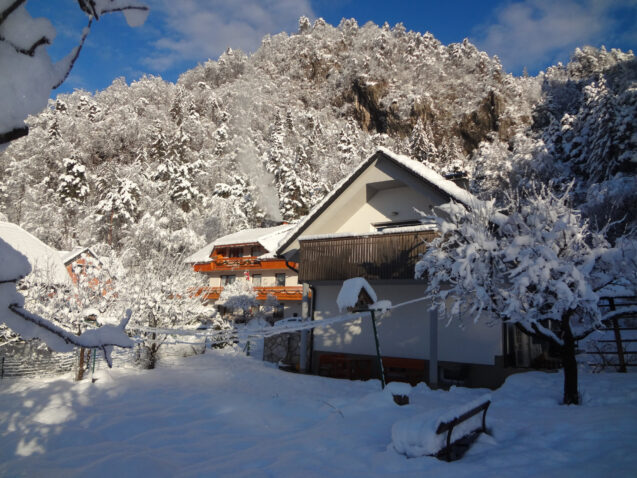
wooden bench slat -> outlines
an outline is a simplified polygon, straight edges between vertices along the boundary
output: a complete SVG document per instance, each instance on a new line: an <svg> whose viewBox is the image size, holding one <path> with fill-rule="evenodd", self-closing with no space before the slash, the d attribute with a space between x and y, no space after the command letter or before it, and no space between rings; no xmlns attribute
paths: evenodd
<svg viewBox="0 0 637 478"><path fill-rule="evenodd" d="M440 423L436 431L436 434L441 434L447 432L446 446L436 454L437 458L444 455L447 461L451 461L452 446L464 439L474 434L477 436L480 432L486 432L486 413L492 401L488 400L483 403L449 421ZM481 428L477 428L457 439L453 442L451 442L451 438L454 427L459 424L478 414L478 413L483 412L482 419L482 424Z"/></svg>

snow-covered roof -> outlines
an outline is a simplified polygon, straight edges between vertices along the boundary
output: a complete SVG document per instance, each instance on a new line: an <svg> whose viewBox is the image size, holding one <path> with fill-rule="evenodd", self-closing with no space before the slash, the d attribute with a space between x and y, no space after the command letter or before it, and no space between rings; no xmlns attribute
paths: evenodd
<svg viewBox="0 0 637 478"><path fill-rule="evenodd" d="M190 256L186 258L185 262L190 263L207 263L211 261L210 255L215 247L253 244L261 244L268 252L260 257L269 256L273 257L279 245L293 227L295 226L291 224L285 224L267 228L246 229L219 238L205 246Z"/></svg>
<svg viewBox="0 0 637 478"><path fill-rule="evenodd" d="M50 247L31 234L15 224L8 222L0 222L0 238L14 248L26 256L34 271L41 275L46 281L56 284L72 285L72 281L62 260L57 250Z"/></svg>
<svg viewBox="0 0 637 478"><path fill-rule="evenodd" d="M72 251L57 251L64 264L67 265L82 254L86 253L99 260L94 252L88 247L80 247L82 246L74 248Z"/></svg>
<svg viewBox="0 0 637 478"><path fill-rule="evenodd" d="M351 237L361 237L380 236L393 234L419 232L435 231L439 230L436 224L423 224L421 225L400 227L385 229L381 231L376 231L360 233L347 232L324 234L305 235L299 240L311 240L334 239L339 239Z"/></svg>
<svg viewBox="0 0 637 478"><path fill-rule="evenodd" d="M383 153L383 154L437 188L444 192L456 201L466 205L470 205L478 199L469 192L459 186L451 180L447 179L432 169L421 163L406 156L397 154L385 148L381 147L378 151Z"/></svg>
<svg viewBox="0 0 637 478"><path fill-rule="evenodd" d="M281 254L343 191L375 161L381 156L393 162L434 187L453 200L471 207L481 202L480 200L451 180L445 178L437 172L421 163L406 156L397 154L385 148L381 148L358 166L355 170L342 180L311 210L309 214L299 221L289 233L279 247L276 253Z"/></svg>

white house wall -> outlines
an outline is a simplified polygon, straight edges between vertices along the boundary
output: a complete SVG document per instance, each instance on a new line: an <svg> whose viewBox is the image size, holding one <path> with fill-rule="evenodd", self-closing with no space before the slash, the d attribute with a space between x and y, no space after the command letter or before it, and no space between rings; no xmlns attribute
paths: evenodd
<svg viewBox="0 0 637 478"><path fill-rule="evenodd" d="M428 302L418 302L392 311L390 315L377 321L382 356L420 359L428 360L429 356L429 319ZM475 324L468 320L463 329L455 325L445 326L444 322L438 323L438 359L442 361L493 365L495 356L501 355L501 327L497 326L490 327L484 323ZM368 355L375 355L375 346L369 313L362 317L341 325L314 329L314 351ZM379 299L389 299L395 304L422 296L424 286L419 284L379 285L372 284ZM315 285L316 294L316 306L315 319L319 320L340 314L336 304L336 298L341 285Z"/></svg>
<svg viewBox="0 0 637 478"><path fill-rule="evenodd" d="M335 232L340 233L346 232L363 233L375 231L371 224L387 222L397 222L413 220L417 220L422 217L415 209L422 211L429 211L432 201L407 186L402 187L380 190L375 193L368 202L363 203L361 207L350 216Z"/></svg>
<svg viewBox="0 0 637 478"><path fill-rule="evenodd" d="M417 219L421 216L413 209L416 208L428 214L431 213L432 207L448 202L448 198L435 188L417 178L412 174L386 159L382 157L375 161L339 195L334 200L319 216L314 219L302 233L300 237L320 234L343 233L367 233L373 230L371 224L381 222L397 222ZM367 185L382 184L393 180L400 187L379 190L369 198ZM299 248L299 243L297 239L285 249L284 254Z"/></svg>
<svg viewBox="0 0 637 478"><path fill-rule="evenodd" d="M391 180L391 177L371 166L367 171L353 182L340 196L336 198L335 202L309 226L304 233L304 235L331 233L343 230L343 225L345 221L349 219L353 211L359 210L366 202L366 184L371 181L384 181ZM369 228L365 228L360 230L346 231L349 232L369 232Z"/></svg>
<svg viewBox="0 0 637 478"><path fill-rule="evenodd" d="M254 273L261 274L261 287L276 287L276 274L285 273L286 275L285 286L298 286L298 276L292 273L288 270L268 270L268 274L260 271ZM245 271L241 270L235 271L226 271L214 273L214 275L209 275L209 281L208 286L213 287L218 287L222 286L221 279L221 275L235 275L238 280L244 278ZM250 276L252 276L252 271L250 271Z"/></svg>

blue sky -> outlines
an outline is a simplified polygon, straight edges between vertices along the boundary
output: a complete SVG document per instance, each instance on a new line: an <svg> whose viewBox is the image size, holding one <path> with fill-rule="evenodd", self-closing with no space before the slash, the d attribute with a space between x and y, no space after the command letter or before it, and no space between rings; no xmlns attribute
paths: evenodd
<svg viewBox="0 0 637 478"><path fill-rule="evenodd" d="M637 0L526 0L522 1L494 0L420 0L414 1L344 0L143 0L152 10L143 27L129 28L122 14L106 15L95 23L84 50L68 80L57 92L69 92L76 88L93 91L107 87L116 77L124 76L129 83L144 74L158 75L169 81L175 81L180 73L210 58L215 59L228 47L239 48L247 52L256 51L264 34L296 31L299 17L304 14L312 19L322 17L330 24L337 25L341 18L355 18L361 25L369 21L393 25L401 21L408 30L431 33L444 44L462 41L465 37L492 55L498 55L507 71L520 74L525 66L532 74L558 61L566 62L575 47L588 44L610 48L633 49L637 46ZM74 0L28 0L27 7L32 16L47 16L59 32L48 51L54 60L61 58L76 44L87 19Z"/></svg>

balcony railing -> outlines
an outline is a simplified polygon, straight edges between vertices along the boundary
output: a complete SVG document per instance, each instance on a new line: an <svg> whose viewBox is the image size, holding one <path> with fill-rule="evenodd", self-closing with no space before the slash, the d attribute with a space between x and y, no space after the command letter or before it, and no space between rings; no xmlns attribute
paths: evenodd
<svg viewBox="0 0 637 478"><path fill-rule="evenodd" d="M300 239L299 281L343 280L354 277L363 277L369 280L404 279L414 279L414 268L421 255L427 250L428 244L438 233L434 231L420 231L416 232L403 232L341 237Z"/></svg>
<svg viewBox="0 0 637 478"><path fill-rule="evenodd" d="M262 259L253 256L245 257L238 257L234 258L222 256L214 256L210 263L194 264L194 270L198 272L227 271L235 270L280 269L287 269L285 260L277 259ZM296 263L290 263L291 267L296 267Z"/></svg>
<svg viewBox="0 0 637 478"><path fill-rule="evenodd" d="M257 294L257 300L267 300L268 295L272 295L279 301L302 301L302 286L273 286L271 287L256 287L254 288ZM223 290L223 287L202 287L197 292L198 296L203 294L205 300L218 300L220 295Z"/></svg>

